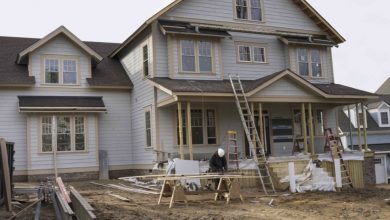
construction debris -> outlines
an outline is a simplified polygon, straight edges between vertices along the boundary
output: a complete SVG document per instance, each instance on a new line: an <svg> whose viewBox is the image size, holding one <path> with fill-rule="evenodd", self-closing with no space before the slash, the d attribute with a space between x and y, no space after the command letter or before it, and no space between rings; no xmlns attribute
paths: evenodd
<svg viewBox="0 0 390 220"><path fill-rule="evenodd" d="M96 219L96 215L92 212L95 211L93 207L80 195L78 191L77 191L72 187L70 187L70 195L72 203L72 206L76 215L78 219L87 220L91 220Z"/></svg>
<svg viewBox="0 0 390 220"><path fill-rule="evenodd" d="M0 178L4 181L0 184L5 187L5 193L4 197L6 205L7 211L11 212L12 210L12 206L11 201L12 203L11 194L12 194L11 189L11 178L9 166L8 155L7 150L6 143L5 139L0 138L0 155L2 174L2 178Z"/></svg>
<svg viewBox="0 0 390 220"><path fill-rule="evenodd" d="M105 185L106 184L101 184L93 182L89 182L92 184L100 186L109 188L113 188L119 190L130 192L145 194L150 194L159 195L159 193L158 192L148 191L140 189L131 188L129 187L125 187L113 184L109 184Z"/></svg>

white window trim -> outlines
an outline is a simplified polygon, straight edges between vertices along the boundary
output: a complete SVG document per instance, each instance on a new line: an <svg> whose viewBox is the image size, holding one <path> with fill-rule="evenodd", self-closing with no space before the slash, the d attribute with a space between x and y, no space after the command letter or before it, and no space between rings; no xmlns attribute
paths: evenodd
<svg viewBox="0 0 390 220"><path fill-rule="evenodd" d="M220 145L219 136L218 115L217 108L215 107L205 106L203 107L194 105L191 109L192 110L202 110L202 116L203 130L202 128L203 134L203 144L194 144L192 145L196 147L211 146L218 146ZM206 110L213 110L215 111L215 115L216 135L216 144L209 144L207 143L208 139L207 130L207 119ZM176 145L176 147L179 147L178 138L178 119L177 114L176 114L178 110L179 109L175 108L174 113L174 117L175 119L174 124L174 128L175 138L174 142ZM182 111L186 111L186 107L182 107ZM183 145L184 146L188 146L188 142L187 144ZM187 112L185 115L186 115L187 118Z"/></svg>
<svg viewBox="0 0 390 220"><path fill-rule="evenodd" d="M151 71L150 66L150 49L148 44L146 43L144 44L143 44L141 48L142 52L141 51L142 55L142 71L143 69L142 73L144 78L150 78L151 76L150 69ZM148 63L148 75L145 75L145 71L144 64L146 62ZM148 57L147 60L144 59L144 48L147 47L147 52L148 54L147 53Z"/></svg>
<svg viewBox="0 0 390 220"><path fill-rule="evenodd" d="M248 19L246 19L238 18L237 13L236 6L237 8L236 0L233 0L233 9L234 19L238 21L252 22L261 23L265 23L264 3L263 0L260 0L260 2L261 18L263 19L259 20L252 20L252 11L251 0L247 0L248 5L247 6L248 15Z"/></svg>
<svg viewBox="0 0 390 220"><path fill-rule="evenodd" d="M153 128L152 111L152 107L150 106L144 108L144 116L143 114L144 120L144 127L145 135L144 142L145 140L144 146L146 149L150 149L153 148ZM146 129L147 131L146 124L146 113L149 112L150 114L150 129L149 127L150 132L150 136L151 140L150 141L151 145L149 147L147 144L147 136Z"/></svg>
<svg viewBox="0 0 390 220"><path fill-rule="evenodd" d="M79 57L73 56L69 56L49 55L44 55L42 56L41 69L41 85L50 86L61 86L59 87L66 86L80 86L80 84L81 78ZM66 60L71 60L76 62L76 82L75 84L71 84L67 83L68 84L63 83L63 75L64 77L63 70L63 61ZM59 82L57 83L46 83L46 60L58 60L59 64Z"/></svg>
<svg viewBox="0 0 390 220"><path fill-rule="evenodd" d="M325 78L324 73L323 56L323 52L321 48L313 47L297 47L296 50L296 55L297 59L296 60L297 68L297 72L301 77L308 78L319 79L323 79ZM301 75L299 68L299 49L307 49L308 53L308 76ZM313 64L311 57L311 52L314 48L315 49L319 50L320 56L321 72L321 76L313 76L312 64Z"/></svg>
<svg viewBox="0 0 390 220"><path fill-rule="evenodd" d="M241 42L237 42L236 45L236 51L237 63L250 64L268 64L268 46L265 44L247 43ZM264 50L264 62L255 61L254 58L254 48L263 48ZM249 47L250 49L250 61L241 60L240 53L240 47Z"/></svg>
<svg viewBox="0 0 390 220"><path fill-rule="evenodd" d="M178 45L179 65L179 73L190 74L200 74L205 75L209 74L216 75L215 70L215 61L214 63L215 56L214 47L215 43L213 40L209 39L188 38L187 38L179 38L178 41ZM194 55L195 57L195 71L185 71L183 70L182 59L182 46L181 41L183 40L189 40L194 41L195 45L194 49L195 51ZM207 41L211 43L211 71L200 71L199 54L199 42L202 41Z"/></svg>
<svg viewBox="0 0 390 220"><path fill-rule="evenodd" d="M390 111L389 109L385 110L387 109L380 109L378 110L379 126L382 127L390 127ZM381 113L387 113L389 123L387 124L383 124L382 121Z"/></svg>
<svg viewBox="0 0 390 220"><path fill-rule="evenodd" d="M69 117L70 117L71 135L71 151L60 151L56 150L56 153L60 154L75 153L87 153L89 152L88 145L89 141L88 140L89 135L88 126L88 117L85 115L73 115L61 114L58 114L54 115L43 115L39 117L39 129L38 133L39 147L39 153L42 154L52 154L55 147L57 147L57 144L53 144L56 146L53 146L51 151L43 151L42 129L42 121L43 117L51 117L53 121L53 117L57 118L58 116ZM85 149L83 150L76 150L75 147L75 117L83 117L84 119L84 135ZM57 139L57 127L52 126L52 142L56 141ZM52 122L52 125L57 124Z"/></svg>

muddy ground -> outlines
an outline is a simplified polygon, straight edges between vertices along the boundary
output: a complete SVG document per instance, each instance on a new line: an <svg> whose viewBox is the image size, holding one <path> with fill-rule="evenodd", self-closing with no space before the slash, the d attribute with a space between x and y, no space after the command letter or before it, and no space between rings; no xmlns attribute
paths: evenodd
<svg viewBox="0 0 390 220"><path fill-rule="evenodd" d="M225 201L220 201L214 202L212 193L199 196L188 196L189 201L188 206L181 204L177 204L171 209L168 208L169 198L164 198L163 203L158 207L157 202L158 196L124 192L119 190L93 185L88 182L75 182L67 184L75 187L91 204L96 209L95 213L98 219L106 220L161 219L165 220L174 219L186 219L190 220L211 219L273 219L271 220L283 219L390 219L390 205L385 204L384 199L390 198L390 188L373 188L362 190L352 190L340 192L324 193L315 192L302 194L286 195L288 192L279 192L277 197L265 197L260 193L253 189L244 191L245 203L235 200L226 206ZM54 219L54 213L50 205L46 205L43 211L41 219L47 220ZM119 195L129 199L131 202L125 202L112 196L108 195L109 193ZM118 183L127 184L126 182L114 180L116 181L102 181L99 183ZM271 207L268 204L272 198L274 200Z"/></svg>
<svg viewBox="0 0 390 220"><path fill-rule="evenodd" d="M104 219L108 220L119 219L194 219L294 219L390 219L390 205L385 204L384 199L390 198L390 190L376 188L335 193L314 193L296 194L287 196L269 197L262 197L262 193L257 193L255 189L244 192L245 203L233 200L228 206L222 201L213 201L213 195L191 196L188 197L189 201L188 206L181 204L176 205L171 209L168 208L169 198L164 198L162 205L158 206L157 203L158 196L129 193L113 189L104 188L86 183L73 183L73 186L85 196L95 209L98 219ZM107 194L107 191L130 199L130 202L124 202ZM274 199L273 206L268 205L271 199Z"/></svg>

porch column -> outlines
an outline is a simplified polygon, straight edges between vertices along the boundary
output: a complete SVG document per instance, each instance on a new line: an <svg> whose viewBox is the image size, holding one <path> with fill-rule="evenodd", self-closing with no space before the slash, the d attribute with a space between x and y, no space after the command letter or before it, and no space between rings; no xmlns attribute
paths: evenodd
<svg viewBox="0 0 390 220"><path fill-rule="evenodd" d="M262 114L263 112L262 107L262 103L258 103L259 115L259 119L260 135L260 139L263 146L265 148L264 135L263 114ZM263 149L265 150L267 149L265 149Z"/></svg>
<svg viewBox="0 0 390 220"><path fill-rule="evenodd" d="M183 141L183 126L182 109L182 103L180 102L178 102L178 115L179 131L179 149L180 159L184 160L184 156Z"/></svg>
<svg viewBox="0 0 390 220"><path fill-rule="evenodd" d="M191 103L189 102L187 102L187 140L189 148L190 161L191 160L193 160L193 145L192 136L192 132L191 111Z"/></svg>
<svg viewBox="0 0 390 220"><path fill-rule="evenodd" d="M311 142L310 140L311 146L311 153L313 157L315 154L314 137L313 119L312 114L312 104L310 103L308 103L308 107L309 121L309 128L310 136Z"/></svg>
<svg viewBox="0 0 390 220"><path fill-rule="evenodd" d="M348 110L349 126L349 136L351 148L352 151L354 148L353 143L352 128L352 121L350 109L350 105L348 105L348 109L346 110Z"/></svg>
<svg viewBox="0 0 390 220"><path fill-rule="evenodd" d="M368 151L367 134L367 123L366 125L367 119L367 115L365 110L364 107L363 103L361 103L361 107L363 114L363 131L364 143L364 147L365 151Z"/></svg>
<svg viewBox="0 0 390 220"><path fill-rule="evenodd" d="M305 105L303 102L301 105L301 123L303 136L304 146L304 154L307 155L308 151L307 137L306 124L306 118L305 109Z"/></svg>
<svg viewBox="0 0 390 220"><path fill-rule="evenodd" d="M362 151L361 135L361 126L360 122L359 109L359 104L357 103L356 105L355 103L356 113L357 126L358 130L358 142L359 150Z"/></svg>
<svg viewBox="0 0 390 220"><path fill-rule="evenodd" d="M252 143L253 143L255 148L257 147L256 144L256 138L255 134L256 128L252 128L251 130L252 138ZM253 117L254 120L254 104L252 101L250 104L250 110Z"/></svg>

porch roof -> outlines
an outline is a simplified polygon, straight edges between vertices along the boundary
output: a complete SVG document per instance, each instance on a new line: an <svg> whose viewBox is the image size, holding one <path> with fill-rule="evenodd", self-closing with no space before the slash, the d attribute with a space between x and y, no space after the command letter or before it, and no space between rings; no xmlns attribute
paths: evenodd
<svg viewBox="0 0 390 220"><path fill-rule="evenodd" d="M286 70L280 71L255 80L241 80L244 90L249 96L272 84L276 81L286 76L294 79L298 83L309 88L314 92L325 97L343 97L347 96L355 98L377 98L375 94L339 84L324 84L312 83L288 69ZM233 95L232 88L229 80L193 80L173 79L164 77L158 77L149 79L154 85L172 94L183 94L196 93L200 95L205 95L205 93L216 94Z"/></svg>

